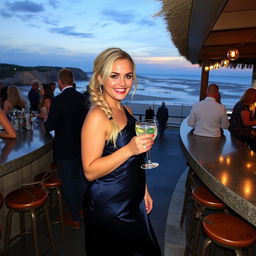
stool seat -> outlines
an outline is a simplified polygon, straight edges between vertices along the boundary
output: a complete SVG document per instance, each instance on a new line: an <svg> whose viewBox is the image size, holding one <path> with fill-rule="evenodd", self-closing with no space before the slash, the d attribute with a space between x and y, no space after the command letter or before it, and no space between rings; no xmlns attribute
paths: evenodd
<svg viewBox="0 0 256 256"><path fill-rule="evenodd" d="M39 185L35 185L31 186L28 186L17 189L11 192L6 196L5 201L6 206L10 209L24 210L27 209L37 207L42 205L47 201L48 197L48 192Z"/></svg>
<svg viewBox="0 0 256 256"><path fill-rule="evenodd" d="M42 185L47 188L53 188L61 186L61 182L58 176L55 172L42 172L38 174L34 177L34 180L35 182L42 181Z"/></svg>
<svg viewBox="0 0 256 256"><path fill-rule="evenodd" d="M206 234L209 238L214 240L218 243L228 246L233 247L243 248L250 247L256 240L256 230L251 226L244 221L235 216L223 214L210 214L204 218L203 224L203 228Z"/></svg>
<svg viewBox="0 0 256 256"><path fill-rule="evenodd" d="M206 188L203 186L197 186L192 190L192 194L193 196L197 201L199 203L204 206L209 208L220 209L225 208L225 205L212 193Z"/></svg>
<svg viewBox="0 0 256 256"><path fill-rule="evenodd" d="M2 194L0 194L0 209L1 209L4 203L4 199Z"/></svg>

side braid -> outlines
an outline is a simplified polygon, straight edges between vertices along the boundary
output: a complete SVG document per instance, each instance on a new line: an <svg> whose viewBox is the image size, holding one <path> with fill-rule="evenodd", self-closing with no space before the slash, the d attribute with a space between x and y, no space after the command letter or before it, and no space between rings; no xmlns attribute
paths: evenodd
<svg viewBox="0 0 256 256"><path fill-rule="evenodd" d="M108 103L105 99L102 93L99 88L100 88L101 85L96 85L94 78L94 75L93 75L90 82L90 99L92 103L93 104L99 107L105 114L110 121L111 127L111 132L108 139L108 143L110 140L114 145L116 148L116 142L119 130L119 126L118 125L112 117L112 112L110 107Z"/></svg>

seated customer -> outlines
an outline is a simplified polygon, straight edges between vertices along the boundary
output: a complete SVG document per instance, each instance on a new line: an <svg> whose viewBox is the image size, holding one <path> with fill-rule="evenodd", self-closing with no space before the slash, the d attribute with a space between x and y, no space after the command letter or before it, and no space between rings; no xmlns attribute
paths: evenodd
<svg viewBox="0 0 256 256"><path fill-rule="evenodd" d="M51 84L43 84L42 89L41 87L42 100L41 98L40 110L39 117L43 119L43 120L47 120L48 115L52 99L53 99L53 91L50 85Z"/></svg>
<svg viewBox="0 0 256 256"><path fill-rule="evenodd" d="M3 105L3 109L8 116L14 109L22 110L21 109L25 107L26 103L24 99L22 98L18 89L15 85L12 85L8 87L7 92L7 98L4 102Z"/></svg>
<svg viewBox="0 0 256 256"><path fill-rule="evenodd" d="M2 126L0 132L0 138L16 138L16 132L13 127L11 123L9 121L5 113L1 108L0 110L0 125Z"/></svg>
<svg viewBox="0 0 256 256"><path fill-rule="evenodd" d="M239 102L234 106L230 120L230 126L229 128L230 132L241 140L247 143L251 149L255 150L256 148L256 136L255 132L252 127L256 125L256 120L254 119L252 111L250 110L250 106L254 104L256 101L256 89L250 88L244 93Z"/></svg>
<svg viewBox="0 0 256 256"><path fill-rule="evenodd" d="M207 97L203 100L195 104L192 108L190 114L188 118L188 125L194 127L194 134L202 136L213 137L221 137L221 129L227 129L229 126L228 115L227 117L225 106L217 102L219 98L219 87L215 84L210 84L207 89Z"/></svg>

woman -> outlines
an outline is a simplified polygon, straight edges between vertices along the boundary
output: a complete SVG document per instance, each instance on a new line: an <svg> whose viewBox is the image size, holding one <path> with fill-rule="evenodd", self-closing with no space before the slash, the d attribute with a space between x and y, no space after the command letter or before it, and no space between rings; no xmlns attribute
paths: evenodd
<svg viewBox="0 0 256 256"><path fill-rule="evenodd" d="M25 107L26 103L25 100L23 100L20 94L18 88L14 85L12 85L8 87L7 92L7 100L4 101L3 105L3 109L7 115L12 111L15 109L21 110L21 109Z"/></svg>
<svg viewBox="0 0 256 256"><path fill-rule="evenodd" d="M85 196L85 205L84 209L86 237L86 251L88 256L95 255L138 255L157 256L161 254L159 247L147 215L152 210L153 202L146 185L145 178L145 172L140 167L144 160L144 153L152 148L153 136L149 134L135 136L135 120L130 109L121 104L131 89L134 81L136 82L135 66L133 61L127 53L118 48L109 48L102 52L96 59L94 63L94 71L89 84L92 106L85 120L82 130L82 159L85 177L89 180L87 192Z"/></svg>
<svg viewBox="0 0 256 256"><path fill-rule="evenodd" d="M41 91L42 98L40 106L40 110L39 117L43 119L44 120L46 120L48 116L49 111L52 99L53 99L53 91L50 85L48 84L43 84L43 88L42 86L40 93Z"/></svg>
<svg viewBox="0 0 256 256"><path fill-rule="evenodd" d="M0 124L2 127L1 131L0 132L0 138L16 138L16 132L11 124L7 118L5 113L1 108L0 110Z"/></svg>
<svg viewBox="0 0 256 256"><path fill-rule="evenodd" d="M250 88L244 93L244 94L238 103L234 106L230 120L230 124L229 129L231 133L239 138L243 141L247 143L252 150L256 150L256 136L255 132L252 127L256 125L256 121L250 108L255 106L254 105L255 101L256 103L256 89Z"/></svg>

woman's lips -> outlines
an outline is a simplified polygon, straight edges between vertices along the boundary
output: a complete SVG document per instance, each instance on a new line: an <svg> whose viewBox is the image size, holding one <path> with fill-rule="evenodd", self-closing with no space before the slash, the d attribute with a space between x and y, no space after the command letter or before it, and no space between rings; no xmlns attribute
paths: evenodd
<svg viewBox="0 0 256 256"><path fill-rule="evenodd" d="M126 91L126 89L124 88L120 89L114 89L116 93L120 94L124 94Z"/></svg>

